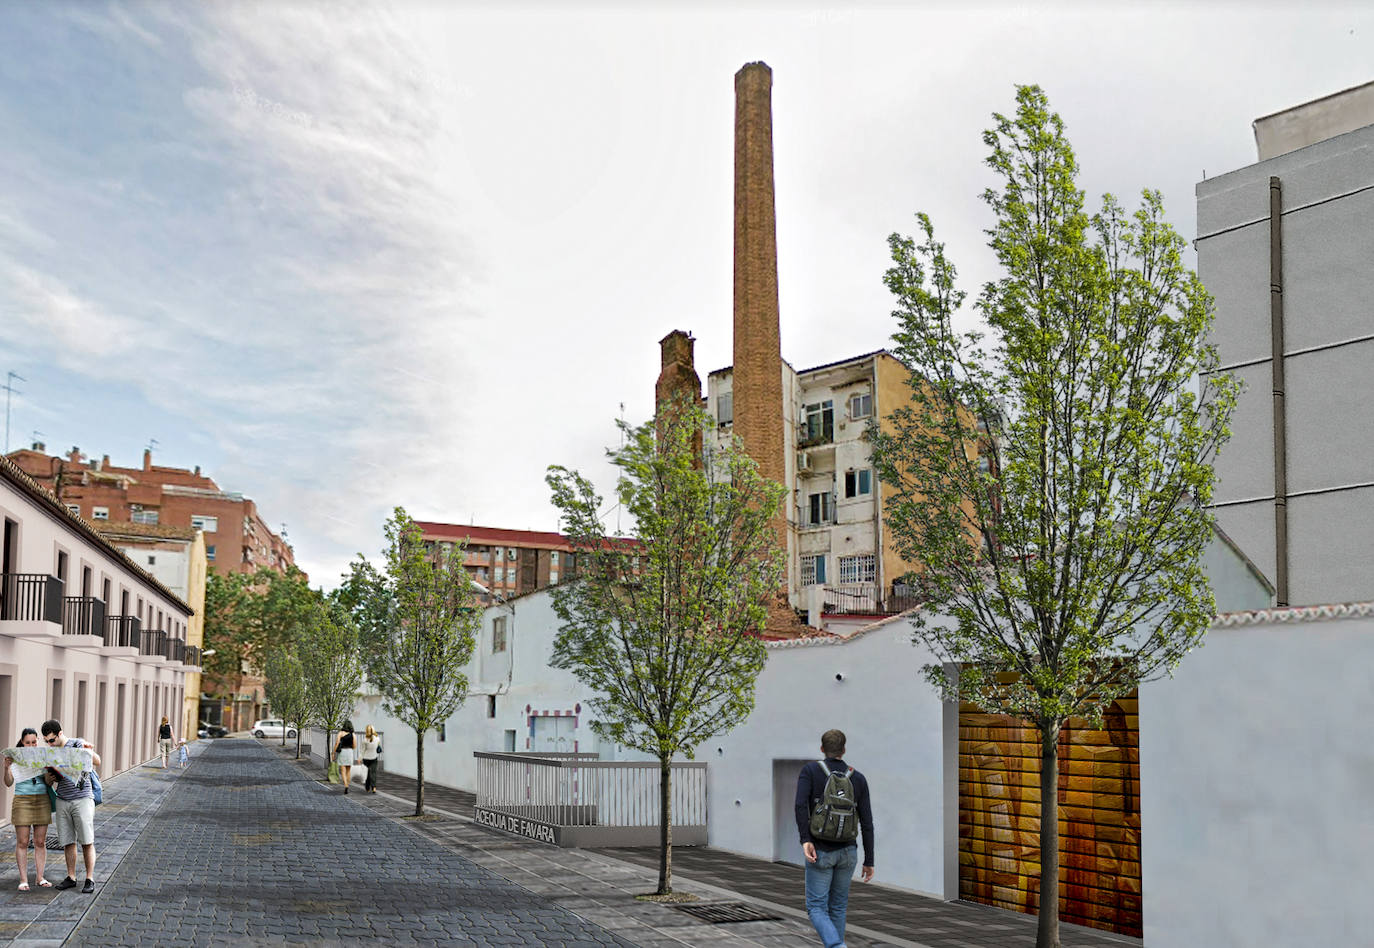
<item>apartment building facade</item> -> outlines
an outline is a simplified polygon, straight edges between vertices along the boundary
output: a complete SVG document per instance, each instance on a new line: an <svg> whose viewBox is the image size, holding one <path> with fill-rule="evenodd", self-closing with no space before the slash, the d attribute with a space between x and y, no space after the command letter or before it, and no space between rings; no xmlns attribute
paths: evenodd
<svg viewBox="0 0 1374 948"><path fill-rule="evenodd" d="M192 470L152 464L152 451L145 451L141 469L111 465L109 456L89 460L76 446L65 456L50 456L40 442L30 448L12 452L8 457L73 512L93 523L129 523L200 529L205 535L206 556L211 569L219 574L252 573L263 566L283 572L295 563L292 548L281 535L271 530L251 499L237 492L223 490L197 467Z"/></svg>
<svg viewBox="0 0 1374 948"><path fill-rule="evenodd" d="M888 614L915 605L898 581L914 567L899 556L887 533L883 519L892 488L879 483L873 467L867 428L876 419L881 426L884 417L910 398L908 369L887 351L881 350L799 371L782 361L782 400L774 414L772 437L783 443L784 483L792 489L785 503L789 604L810 616L810 624L820 626L824 616ZM708 374L705 408L715 421L715 444L724 445L734 434L735 381L732 366Z"/></svg>
<svg viewBox="0 0 1374 948"><path fill-rule="evenodd" d="M479 596L484 606L566 581L577 567L571 542L559 533L421 521L417 521L427 549L447 552L459 543L466 543L464 565L474 581L488 591Z"/></svg>
<svg viewBox="0 0 1374 948"><path fill-rule="evenodd" d="M91 524L75 514L9 460L0 457L0 538L3 542L0 579L0 731L9 741L25 726L36 727L50 716L62 722L66 733L93 741L102 756L102 773L108 775L133 767L155 755L157 725L164 715L180 724L187 691L187 675L199 669L200 649L186 641L194 611L183 599L100 535ZM9 791L4 790L0 814L8 815Z"/></svg>

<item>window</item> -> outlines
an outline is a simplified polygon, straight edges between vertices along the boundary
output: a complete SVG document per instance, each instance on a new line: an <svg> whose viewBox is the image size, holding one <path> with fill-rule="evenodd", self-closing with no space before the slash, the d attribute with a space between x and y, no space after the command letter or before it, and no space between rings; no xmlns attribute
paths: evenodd
<svg viewBox="0 0 1374 948"><path fill-rule="evenodd" d="M217 532L218 520L217 516L199 515L192 515L191 520L191 526L202 530L207 533L212 533Z"/></svg>
<svg viewBox="0 0 1374 948"><path fill-rule="evenodd" d="M507 645L507 636L506 625L507 617L503 616L499 616L493 620L492 641L492 655L506 651Z"/></svg>
<svg viewBox="0 0 1374 948"><path fill-rule="evenodd" d="M868 393L858 395L853 395L849 400L849 415L851 419L858 419L870 417L872 413L872 395Z"/></svg>
<svg viewBox="0 0 1374 948"><path fill-rule="evenodd" d="M508 548L506 552L507 556L506 557L507 559L512 561L517 558L517 548Z"/></svg>
<svg viewBox="0 0 1374 948"><path fill-rule="evenodd" d="M109 520L109 514L108 507L100 506L92 507L92 520Z"/></svg>
<svg viewBox="0 0 1374 948"><path fill-rule="evenodd" d="M801 585L806 586L826 583L826 572L825 567L826 559L825 555L801 556Z"/></svg>
<svg viewBox="0 0 1374 948"><path fill-rule="evenodd" d="M446 742L446 722L439 724L437 731L437 738L438 742Z"/></svg>
<svg viewBox="0 0 1374 948"><path fill-rule="evenodd" d="M216 545L207 545L206 550L207 560L214 561L216 557Z"/></svg>
<svg viewBox="0 0 1374 948"><path fill-rule="evenodd" d="M845 473L845 497L850 498L871 494L871 471L867 469L857 470L852 470Z"/></svg>
<svg viewBox="0 0 1374 948"><path fill-rule="evenodd" d="M80 504L65 504L67 510L74 515L80 516Z"/></svg>
<svg viewBox="0 0 1374 948"><path fill-rule="evenodd" d="M148 555L148 565L156 565L156 560L154 555Z"/></svg>
<svg viewBox="0 0 1374 948"><path fill-rule="evenodd" d="M834 436L834 418L833 403L830 399L825 401L805 406L805 419L802 426L802 439L809 444L822 443L832 441Z"/></svg>
<svg viewBox="0 0 1374 948"><path fill-rule="evenodd" d="M496 718L497 702L497 696L493 694L494 695L488 695L487 708L487 718Z"/></svg>
<svg viewBox="0 0 1374 948"><path fill-rule="evenodd" d="M559 580L559 573L556 571L551 571L549 575L549 581L550 585L554 585L558 584Z"/></svg>
<svg viewBox="0 0 1374 948"><path fill-rule="evenodd" d="M809 513L808 524L813 525L827 524L833 522L834 517L833 498L829 492L809 494Z"/></svg>
<svg viewBox="0 0 1374 948"><path fill-rule="evenodd" d="M496 567L494 570L494 580L497 582L504 582L505 578L505 571L504 567Z"/></svg>
<svg viewBox="0 0 1374 948"><path fill-rule="evenodd" d="M155 525L159 523L159 511L156 509L135 509L132 513L132 523Z"/></svg>
<svg viewBox="0 0 1374 948"><path fill-rule="evenodd" d="M717 413L718 423L722 426L733 423L733 392L727 392L719 395L717 399Z"/></svg>
<svg viewBox="0 0 1374 948"><path fill-rule="evenodd" d="M559 564L559 559L560 555L558 551L553 551L550 555L550 563L551 567L557 567Z"/></svg>
<svg viewBox="0 0 1374 948"><path fill-rule="evenodd" d="M841 583L871 583L875 581L876 575L876 559L873 553L839 558L839 577Z"/></svg>

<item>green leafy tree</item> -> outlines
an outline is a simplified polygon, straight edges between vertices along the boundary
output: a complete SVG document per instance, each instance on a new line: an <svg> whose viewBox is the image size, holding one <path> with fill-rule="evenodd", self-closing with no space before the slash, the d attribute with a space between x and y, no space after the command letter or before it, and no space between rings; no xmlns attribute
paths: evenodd
<svg viewBox="0 0 1374 948"><path fill-rule="evenodd" d="M297 647L304 686L306 717L324 729L326 733L325 755L328 759L334 736L351 713L359 693L358 686L362 668L356 628L347 613L331 605L321 603L311 614L303 629Z"/></svg>
<svg viewBox="0 0 1374 948"><path fill-rule="evenodd" d="M691 759L701 741L730 730L753 711L755 682L767 658L759 633L782 577L783 555L776 547L772 524L784 492L781 486L763 478L737 441L723 448L701 449L703 432L714 432L707 416L692 405L662 405L658 422L636 427L621 423L626 443L608 455L619 471L618 500L636 522L635 542L606 536L599 515L603 503L587 477L554 465L546 478L579 562L578 580L554 589L554 608L561 622L551 663L569 670L595 693L588 703L595 715L593 729L604 739L654 755L660 763L660 868L657 894L671 893L671 761L679 754Z"/></svg>
<svg viewBox="0 0 1374 948"><path fill-rule="evenodd" d="M924 565L914 578L935 622L918 616L916 638L960 672L951 680L939 666L926 670L938 688L1034 724L1041 738L1040 948L1059 945L1058 737L1071 716L1100 724L1104 707L1147 680L1167 674L1201 639L1214 614L1214 599L1199 562L1214 522L1207 509L1215 480L1209 459L1226 438L1237 386L1217 371L1216 353L1204 342L1213 315L1210 297L1182 259L1185 242L1165 220L1160 195L1147 189L1137 210L1128 214L1110 194L1090 216L1076 183L1077 163L1060 119L1037 86L1018 87L1015 116L998 115L984 139L999 185L982 196L996 217L988 235L1002 274L985 285L975 305L991 333L955 331L953 323L965 296L928 218L919 214L921 237L891 236L892 265L885 279L897 302L897 354L913 372L910 398L884 430L873 428L875 467L895 492L887 522L905 558Z"/></svg>
<svg viewBox="0 0 1374 948"><path fill-rule="evenodd" d="M251 605L252 595L250 578L243 574L222 575L212 571L207 575L204 609L204 649L208 654L203 658L204 690L213 695L240 690L245 661L253 650L256 634Z"/></svg>
<svg viewBox="0 0 1374 948"><path fill-rule="evenodd" d="M301 742L301 729L308 716L306 684L304 672L296 651L297 647L294 643L278 649L268 656L265 665L265 692L275 713L283 719L282 745L286 740L287 726L294 725L296 730L297 758L299 758Z"/></svg>
<svg viewBox="0 0 1374 948"><path fill-rule="evenodd" d="M360 555L351 565L337 594L339 603L350 612L359 627L369 682L381 694L383 710L415 730L416 740L416 816L424 814L424 735L443 724L459 708L467 696L468 679L464 670L472 656L481 619L471 578L463 565L464 549L460 543L447 552L426 549L420 529L400 506L384 527L387 540L384 570L376 569Z"/></svg>

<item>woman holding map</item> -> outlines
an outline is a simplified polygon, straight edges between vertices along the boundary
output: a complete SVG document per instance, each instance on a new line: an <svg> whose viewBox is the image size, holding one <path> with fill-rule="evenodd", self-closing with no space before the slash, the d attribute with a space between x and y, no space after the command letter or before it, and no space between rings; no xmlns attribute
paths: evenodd
<svg viewBox="0 0 1374 948"><path fill-rule="evenodd" d="M15 787L11 819L16 835L15 857L20 879L18 890L22 892L29 891L27 864L27 853L32 833L37 884L44 889L52 886L44 877L47 827L52 823L52 813L48 792L49 777L44 773L16 783L12 772L13 758L5 756L3 760L3 776L5 785ZM17 747L38 748L38 733L33 728L23 728Z"/></svg>

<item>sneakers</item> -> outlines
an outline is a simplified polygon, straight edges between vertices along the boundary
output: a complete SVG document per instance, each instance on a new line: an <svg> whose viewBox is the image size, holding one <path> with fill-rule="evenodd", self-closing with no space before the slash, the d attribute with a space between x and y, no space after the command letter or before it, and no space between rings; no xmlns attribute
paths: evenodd
<svg viewBox="0 0 1374 948"><path fill-rule="evenodd" d="M93 880L88 877L84 883L81 890L83 894L89 894L94 892L95 888Z"/></svg>
<svg viewBox="0 0 1374 948"><path fill-rule="evenodd" d="M58 890L65 890L77 887L77 883L73 877L68 876L54 887Z"/></svg>

